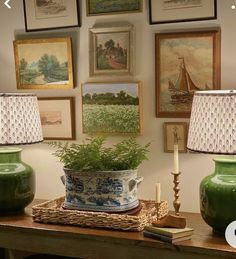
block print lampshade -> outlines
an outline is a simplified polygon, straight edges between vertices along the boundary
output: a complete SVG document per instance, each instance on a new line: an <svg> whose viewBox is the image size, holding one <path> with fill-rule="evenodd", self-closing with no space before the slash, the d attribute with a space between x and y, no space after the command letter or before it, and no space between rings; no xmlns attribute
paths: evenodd
<svg viewBox="0 0 236 259"><path fill-rule="evenodd" d="M43 140L42 133L40 118L38 107L37 96L30 94L0 94L0 126L1 130L0 135L0 144L4 145L19 144L30 144L39 142Z"/></svg>
<svg viewBox="0 0 236 259"><path fill-rule="evenodd" d="M213 229L215 233L223 234L228 224L236 219L236 158L232 155L236 154L236 90L218 90L216 91L199 91L195 92L193 100L190 123L188 137L188 141L187 148L192 151L222 155L214 158L215 164L215 172L203 179L200 185L200 205L203 218Z"/></svg>
<svg viewBox="0 0 236 259"><path fill-rule="evenodd" d="M236 154L236 91L207 91L203 92L195 92L192 108L190 125L189 130L188 143L188 147L190 150L209 153L220 154Z"/></svg>
<svg viewBox="0 0 236 259"><path fill-rule="evenodd" d="M38 107L37 98L35 95L29 94L0 94L0 145L3 145L0 149L0 215L5 214L13 214L21 212L34 198L35 188L35 180L34 173L31 167L25 163L21 161L20 152L21 154L22 149L14 147L5 147L9 145L24 144L31 144L39 142L43 140L40 118Z"/></svg>

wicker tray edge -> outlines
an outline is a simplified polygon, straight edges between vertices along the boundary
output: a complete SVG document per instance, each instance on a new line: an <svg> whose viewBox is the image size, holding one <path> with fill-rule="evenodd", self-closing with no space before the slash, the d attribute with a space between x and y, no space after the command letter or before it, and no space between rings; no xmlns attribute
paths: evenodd
<svg viewBox="0 0 236 259"><path fill-rule="evenodd" d="M140 200L142 207L141 212L137 215L133 215L115 214L103 212L82 211L78 210L62 210L61 205L64 201L64 196L56 199L47 201L36 205L32 207L32 215L35 222L47 223L56 224L73 225L83 227L106 228L119 230L132 231L142 231L146 225L152 222L156 216L155 201ZM163 213L166 214L168 213L167 203L165 203L163 209Z"/></svg>

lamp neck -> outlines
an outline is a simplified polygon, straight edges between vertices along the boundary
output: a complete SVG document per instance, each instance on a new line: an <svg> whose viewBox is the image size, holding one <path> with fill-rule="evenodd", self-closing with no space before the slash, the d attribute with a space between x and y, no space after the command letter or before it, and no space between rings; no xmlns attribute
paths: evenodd
<svg viewBox="0 0 236 259"><path fill-rule="evenodd" d="M0 148L0 163L16 163L21 161L21 153L22 149L18 148L7 148L3 147L5 148Z"/></svg>
<svg viewBox="0 0 236 259"><path fill-rule="evenodd" d="M214 158L215 164L215 174L226 175L236 175L236 158L231 156L232 157L225 157L219 158L221 157Z"/></svg>

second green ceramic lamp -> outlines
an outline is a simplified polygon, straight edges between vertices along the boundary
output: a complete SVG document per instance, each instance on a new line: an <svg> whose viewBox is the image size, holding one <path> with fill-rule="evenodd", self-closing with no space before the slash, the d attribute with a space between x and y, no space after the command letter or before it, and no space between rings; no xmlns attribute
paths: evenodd
<svg viewBox="0 0 236 259"><path fill-rule="evenodd" d="M211 175L207 176L201 181L200 188L200 204L201 214L206 223L210 225L215 233L224 234L227 227L231 222L236 220L236 157L234 156L236 153L236 90L217 90L213 91L199 91L195 92L193 100L189 131L187 149L197 152L212 154L219 154L214 160L215 162L215 170Z"/></svg>

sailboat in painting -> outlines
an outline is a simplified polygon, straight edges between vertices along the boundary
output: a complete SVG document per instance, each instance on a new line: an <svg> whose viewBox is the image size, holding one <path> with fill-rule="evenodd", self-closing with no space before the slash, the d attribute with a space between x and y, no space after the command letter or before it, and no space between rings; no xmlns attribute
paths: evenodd
<svg viewBox="0 0 236 259"><path fill-rule="evenodd" d="M180 67L180 72L177 79L175 83L173 83L169 78L168 83L168 88L171 93L171 102L174 103L187 103L192 102L194 91L199 90L203 90L195 84L190 76L190 75L186 68L184 57L180 57L181 62ZM209 88L206 84L206 89L210 89Z"/></svg>

